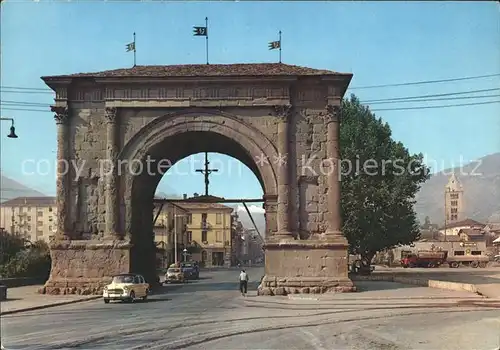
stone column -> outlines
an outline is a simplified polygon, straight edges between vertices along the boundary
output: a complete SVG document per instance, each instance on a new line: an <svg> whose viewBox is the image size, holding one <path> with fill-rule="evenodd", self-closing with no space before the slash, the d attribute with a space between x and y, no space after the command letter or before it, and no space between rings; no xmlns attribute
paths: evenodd
<svg viewBox="0 0 500 350"><path fill-rule="evenodd" d="M71 239L71 234L69 231L69 225L70 203L69 199L70 181L70 176L69 171L70 167L68 163L70 157L69 140L70 136L69 113L67 106L51 106L51 111L55 113L54 118L57 125L57 158L58 162L57 169L56 190L57 212L57 232L56 234L58 239Z"/></svg>
<svg viewBox="0 0 500 350"><path fill-rule="evenodd" d="M278 155L278 159L273 160L277 170L278 193L277 208L277 230L276 237L282 239L292 239L293 235L290 229L290 180L289 182L290 172L288 159L289 151L289 135L290 131L289 125L291 121L292 109L292 105L279 105L274 107L275 116L279 119L278 124L278 137L277 141Z"/></svg>
<svg viewBox="0 0 500 350"><path fill-rule="evenodd" d="M327 228L325 235L334 238L343 237L341 231L342 225L340 197L341 191L341 187L338 168L341 164L340 159L340 106L334 105L328 105L325 117L325 125L327 129L327 150L326 155L329 162L327 163L334 168L333 169L329 168L327 177L328 189L327 197L328 209L326 220L327 224Z"/></svg>
<svg viewBox="0 0 500 350"><path fill-rule="evenodd" d="M105 118L107 123L106 128L107 133L106 162L107 167L106 172L106 230L105 235L109 238L114 239L118 238L119 232L118 224L120 215L119 208L118 174L117 163L118 148L117 141L118 136L117 117L117 108L113 107L105 107Z"/></svg>

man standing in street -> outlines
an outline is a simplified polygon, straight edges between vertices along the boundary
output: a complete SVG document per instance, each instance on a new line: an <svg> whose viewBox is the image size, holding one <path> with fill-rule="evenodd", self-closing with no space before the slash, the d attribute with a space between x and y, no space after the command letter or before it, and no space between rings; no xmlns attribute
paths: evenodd
<svg viewBox="0 0 500 350"><path fill-rule="evenodd" d="M244 269L242 269L239 276L240 287L240 291L242 296L246 296L247 292L248 282L249 278L247 273L246 273Z"/></svg>

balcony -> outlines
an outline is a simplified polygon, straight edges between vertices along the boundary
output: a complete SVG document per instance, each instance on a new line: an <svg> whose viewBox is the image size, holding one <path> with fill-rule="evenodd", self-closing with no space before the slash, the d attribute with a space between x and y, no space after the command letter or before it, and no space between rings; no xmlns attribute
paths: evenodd
<svg viewBox="0 0 500 350"><path fill-rule="evenodd" d="M201 221L200 224L200 229L205 230L210 230L212 227L213 226L209 223L204 221Z"/></svg>

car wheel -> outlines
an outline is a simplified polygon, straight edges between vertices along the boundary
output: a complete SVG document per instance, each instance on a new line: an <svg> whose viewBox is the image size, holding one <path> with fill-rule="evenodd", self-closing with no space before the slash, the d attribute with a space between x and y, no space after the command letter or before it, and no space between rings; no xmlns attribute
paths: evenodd
<svg viewBox="0 0 500 350"><path fill-rule="evenodd" d="M131 291L129 298L129 302L133 303L135 300L135 295L134 291Z"/></svg>
<svg viewBox="0 0 500 350"><path fill-rule="evenodd" d="M111 301L108 299L104 299L104 303L107 304Z"/></svg>

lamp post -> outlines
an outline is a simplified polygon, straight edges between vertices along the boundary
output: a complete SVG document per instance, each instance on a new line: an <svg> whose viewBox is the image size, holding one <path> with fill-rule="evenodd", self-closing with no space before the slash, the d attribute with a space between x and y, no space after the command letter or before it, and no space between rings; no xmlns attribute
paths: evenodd
<svg viewBox="0 0 500 350"><path fill-rule="evenodd" d="M178 214L177 216L176 212L176 208L174 205L174 247L175 263L176 267L178 263L177 238L177 217L184 217L187 215Z"/></svg>
<svg viewBox="0 0 500 350"><path fill-rule="evenodd" d="M0 116L0 120L11 121L10 133L6 136L9 138L18 138L18 137L15 132L14 120L13 118L1 117Z"/></svg>
<svg viewBox="0 0 500 350"><path fill-rule="evenodd" d="M187 254L188 252L186 248L183 250L184 263L185 262L187 261Z"/></svg>

